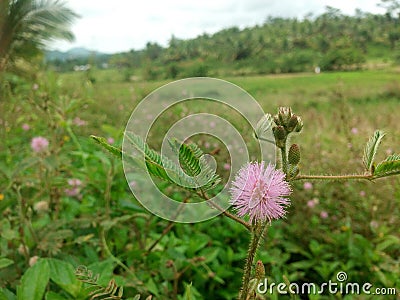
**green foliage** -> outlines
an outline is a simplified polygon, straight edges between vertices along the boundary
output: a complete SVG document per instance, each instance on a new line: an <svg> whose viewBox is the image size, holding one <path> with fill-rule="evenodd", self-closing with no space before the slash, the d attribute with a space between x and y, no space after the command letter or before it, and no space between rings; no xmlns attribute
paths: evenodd
<svg viewBox="0 0 400 300"><path fill-rule="evenodd" d="M119 149L109 144L105 138L103 137L98 137L93 135L89 136L97 143L100 145L111 154L117 157L118 158L122 159L122 151Z"/></svg>
<svg viewBox="0 0 400 300"><path fill-rule="evenodd" d="M400 155L394 154L389 156L385 159L385 160L379 163L374 170L373 174L375 178L377 178L394 175L400 174Z"/></svg>
<svg viewBox="0 0 400 300"><path fill-rule="evenodd" d="M369 140L364 149L363 162L366 169L367 170L372 170L372 168L377 151L380 144L382 140L385 135L385 133L379 130L377 130Z"/></svg>
<svg viewBox="0 0 400 300"><path fill-rule="evenodd" d="M179 159L183 166L185 171L188 171L188 175L183 172L181 168L174 163L169 159L152 150L139 136L130 132L126 132L126 137L132 146L142 154L147 168L151 175L190 190L202 189L207 190L215 186L218 181L218 176L207 165L202 155L201 150L196 146L191 145L191 146L182 145L179 149ZM140 158L135 157L134 160L141 164ZM170 144L176 148L177 147L176 142ZM192 176L199 176L197 178Z"/></svg>
<svg viewBox="0 0 400 300"><path fill-rule="evenodd" d="M203 190L208 190L214 187L220 180L219 176L211 168L206 161L204 157L204 154L200 148L196 144L192 143L189 144L181 143L175 139L168 142L176 154L178 155L180 164L185 173L191 177L195 177L196 186L200 187Z"/></svg>
<svg viewBox="0 0 400 300"><path fill-rule="evenodd" d="M42 299L47 285L50 277L50 269L47 260L40 260L25 272L21 279L21 284L17 288L17 300L31 300Z"/></svg>
<svg viewBox="0 0 400 300"><path fill-rule="evenodd" d="M106 288L98 284L98 280L99 276L98 274L94 275L92 271L88 269L84 266L80 266L76 268L75 274L78 279L88 285L87 289L89 290L90 300L101 299L122 299L123 293L123 288L117 285L114 279L111 279Z"/></svg>
<svg viewBox="0 0 400 300"><path fill-rule="evenodd" d="M70 24L78 17L73 11L66 7L64 3L57 0L53 1L33 0L7 0L1 2L0 11L0 73L7 64L9 60L14 60L18 57L29 58L37 54L38 50L44 46L47 41L55 39L73 40L73 36L69 28Z"/></svg>

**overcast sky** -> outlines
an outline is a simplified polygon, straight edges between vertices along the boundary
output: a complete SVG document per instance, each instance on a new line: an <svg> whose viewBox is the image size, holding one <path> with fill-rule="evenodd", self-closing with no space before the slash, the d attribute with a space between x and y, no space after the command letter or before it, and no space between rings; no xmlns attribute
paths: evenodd
<svg viewBox="0 0 400 300"><path fill-rule="evenodd" d="M76 38L74 43L60 42L52 43L51 48L65 51L74 47L82 47L107 53L112 53L144 48L147 42L157 42L165 47L171 36L184 39L193 38L203 33L213 33L224 28L235 26L242 28L263 23L267 16L296 17L301 18L311 12L315 15L322 13L327 5L338 8L345 14L353 15L356 8L360 8L363 12L383 13L384 9L378 7L379 0L244 0L204 0L200 1L180 0L141 0L137 1L125 0L66 0L65 3L82 17L74 23L72 29Z"/></svg>

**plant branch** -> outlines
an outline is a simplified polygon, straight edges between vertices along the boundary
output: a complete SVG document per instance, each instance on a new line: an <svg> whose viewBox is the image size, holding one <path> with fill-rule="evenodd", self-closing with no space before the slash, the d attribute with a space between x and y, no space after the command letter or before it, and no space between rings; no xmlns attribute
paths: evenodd
<svg viewBox="0 0 400 300"><path fill-rule="evenodd" d="M258 222L252 229L252 235L246 260L243 277L242 283L242 287L239 294L239 300L244 300L248 299L249 287L250 280L251 276L251 272L255 256L261 240L264 234L265 229L267 224L266 222L262 223Z"/></svg>
<svg viewBox="0 0 400 300"><path fill-rule="evenodd" d="M222 212L222 214L231 219L241 224L246 227L250 232L252 228L250 224L238 217L232 214L226 210L221 207L209 198L207 194L203 191L201 190L200 194L197 194L201 197L206 200L210 202L213 207L221 212Z"/></svg>
<svg viewBox="0 0 400 300"><path fill-rule="evenodd" d="M292 179L293 180L304 180L308 179L323 180L367 180L372 181L374 178L374 176L370 174L351 174L347 175L299 175Z"/></svg>

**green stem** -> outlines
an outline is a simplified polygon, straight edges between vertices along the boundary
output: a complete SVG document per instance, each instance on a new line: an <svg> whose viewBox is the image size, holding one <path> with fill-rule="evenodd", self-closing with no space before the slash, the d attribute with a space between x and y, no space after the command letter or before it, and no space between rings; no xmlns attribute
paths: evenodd
<svg viewBox="0 0 400 300"><path fill-rule="evenodd" d="M370 181L374 179L372 174L354 174L352 175L300 175L296 176L293 180L306 180L308 179L323 180L370 180Z"/></svg>
<svg viewBox="0 0 400 300"><path fill-rule="evenodd" d="M252 228L252 235L246 260L242 282L242 287L239 294L239 300L246 300L249 292L249 287L251 276L251 272L255 256L260 243L262 237L263 237L267 222L263 224L259 222Z"/></svg>
<svg viewBox="0 0 400 300"><path fill-rule="evenodd" d="M252 228L251 225L242 219L232 214L225 209L224 209L217 204L209 198L207 194L202 190L200 190L200 193L198 193L199 196L204 199L208 201L213 207L221 212L222 212L222 214L231 219L241 224L247 228L250 232Z"/></svg>
<svg viewBox="0 0 400 300"><path fill-rule="evenodd" d="M287 161L286 144L286 143L285 141L285 146L281 148L279 149L281 149L282 163L282 169L286 176L287 174L287 168L288 170Z"/></svg>

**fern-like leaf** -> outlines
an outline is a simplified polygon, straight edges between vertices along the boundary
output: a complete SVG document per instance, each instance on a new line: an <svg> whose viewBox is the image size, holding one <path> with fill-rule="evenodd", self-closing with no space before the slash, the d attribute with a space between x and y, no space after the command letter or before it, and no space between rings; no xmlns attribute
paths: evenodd
<svg viewBox="0 0 400 300"><path fill-rule="evenodd" d="M166 157L161 155L157 152L152 149L145 143L141 137L130 132L126 132L126 137L136 151L138 151L140 155L143 155L144 159L144 166L139 157L134 157L130 156L130 160L133 161L142 168L145 167L150 174L166 181L174 184L189 190L194 190L198 188L198 184L194 178L189 176L176 164ZM212 185L210 184L206 187L210 188Z"/></svg>
<svg viewBox="0 0 400 300"><path fill-rule="evenodd" d="M192 177L196 183L197 187L203 190L208 190L215 186L220 180L219 176L215 172L209 165L206 161L203 151L194 143L189 144L181 143L175 139L169 141L170 145L173 150L179 157L179 161L181 166L185 173Z"/></svg>
<svg viewBox="0 0 400 300"><path fill-rule="evenodd" d="M394 154L389 156L384 160L377 165L375 169L373 174L374 178L379 178L394 175L400 174L400 155L398 154Z"/></svg>
<svg viewBox="0 0 400 300"><path fill-rule="evenodd" d="M90 137L96 142L100 145L106 150L110 153L114 155L120 159L122 159L122 151L119 149L107 143L107 141L104 137L100 137L92 135Z"/></svg>
<svg viewBox="0 0 400 300"><path fill-rule="evenodd" d="M377 150L380 144L382 139L385 135L384 131L376 130L373 135L369 140L364 150L363 162L365 167L368 171L372 169L373 164Z"/></svg>
<svg viewBox="0 0 400 300"><path fill-rule="evenodd" d="M75 271L75 275L77 279L89 285L86 289L90 291L88 296L91 296L90 300L105 300L118 299L116 300L122 299L123 293L123 288L117 285L114 279L111 279L106 287L101 286L97 282L100 274L95 274L85 266L78 266Z"/></svg>

